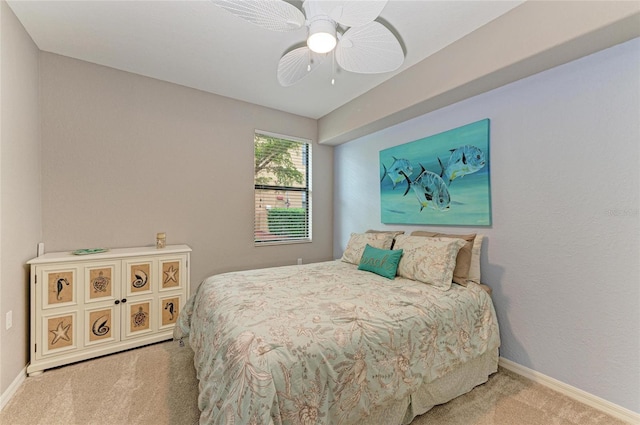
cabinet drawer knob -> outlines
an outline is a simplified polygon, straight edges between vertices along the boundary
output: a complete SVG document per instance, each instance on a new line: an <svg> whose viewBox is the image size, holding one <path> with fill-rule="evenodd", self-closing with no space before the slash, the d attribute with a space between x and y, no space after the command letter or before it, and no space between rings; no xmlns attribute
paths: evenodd
<svg viewBox="0 0 640 425"><path fill-rule="evenodd" d="M125 299L124 297L121 301L122 303L126 303L127 301L126 297Z"/></svg>
<svg viewBox="0 0 640 425"><path fill-rule="evenodd" d="M118 305L120 302L120 300L115 300L115 304Z"/></svg>

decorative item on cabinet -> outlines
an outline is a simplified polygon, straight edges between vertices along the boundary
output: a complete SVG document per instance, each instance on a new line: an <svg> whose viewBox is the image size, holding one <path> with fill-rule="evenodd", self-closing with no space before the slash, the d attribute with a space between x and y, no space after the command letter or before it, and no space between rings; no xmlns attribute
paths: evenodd
<svg viewBox="0 0 640 425"><path fill-rule="evenodd" d="M31 341L30 346L31 360L26 372L30 375L39 374L46 369L165 340L171 339L174 325L180 310L190 295L190 247L186 245L167 245L161 252L152 247L112 249L101 253L79 256L67 252L48 253L27 262L31 268Z"/></svg>
<svg viewBox="0 0 640 425"><path fill-rule="evenodd" d="M156 247L157 249L161 249L165 248L166 244L166 233L162 232L163 233L157 233L156 240Z"/></svg>

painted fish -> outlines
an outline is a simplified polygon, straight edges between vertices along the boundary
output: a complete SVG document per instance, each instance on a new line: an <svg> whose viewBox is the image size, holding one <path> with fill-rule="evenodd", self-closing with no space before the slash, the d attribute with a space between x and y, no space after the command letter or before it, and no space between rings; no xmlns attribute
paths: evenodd
<svg viewBox="0 0 640 425"><path fill-rule="evenodd" d="M485 163L485 157L483 151L476 147L470 145L466 145L450 150L451 154L445 167L440 159L438 159L442 170L440 176L450 185L453 180L459 177L463 177L465 175L474 173L484 167Z"/></svg>
<svg viewBox="0 0 640 425"><path fill-rule="evenodd" d="M411 181L409 177L404 173L404 177L408 183L408 187L404 194L405 196L412 187L420 204L420 212L425 207L430 207L438 211L443 211L449 209L451 200L449 191L445 182L440 176L432 172L428 171L420 164L421 172L415 180Z"/></svg>
<svg viewBox="0 0 640 425"><path fill-rule="evenodd" d="M383 163L383 168L384 170L383 175L380 181L381 183L387 175L391 180L395 190L396 185L405 179L402 173L407 176L411 176L413 172L413 168L411 165L409 160L405 159L399 159L392 157L394 161L388 170Z"/></svg>

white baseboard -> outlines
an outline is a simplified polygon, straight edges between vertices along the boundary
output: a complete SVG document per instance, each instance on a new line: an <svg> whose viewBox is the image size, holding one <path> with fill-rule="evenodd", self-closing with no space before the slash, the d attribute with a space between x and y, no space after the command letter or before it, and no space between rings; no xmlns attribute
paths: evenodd
<svg viewBox="0 0 640 425"><path fill-rule="evenodd" d="M608 414L616 418L631 424L640 424L640 414L613 403L560 381L504 358L499 357L499 366L504 368L549 388L575 400Z"/></svg>
<svg viewBox="0 0 640 425"><path fill-rule="evenodd" d="M0 410L2 410L11 399L26 378L26 366L18 375L10 385L0 396Z"/></svg>

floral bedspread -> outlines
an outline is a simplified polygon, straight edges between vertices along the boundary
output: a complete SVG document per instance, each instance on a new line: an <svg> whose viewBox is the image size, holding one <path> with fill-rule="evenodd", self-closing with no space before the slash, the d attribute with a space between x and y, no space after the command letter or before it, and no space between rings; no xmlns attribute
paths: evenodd
<svg viewBox="0 0 640 425"><path fill-rule="evenodd" d="M401 278L389 280L340 261L229 273L213 276L204 281L182 310L174 334L176 338L188 337L195 354L194 361L199 381L200 424L249 424L268 425L272 419L274 424L350 424L366 418L370 409L407 397L424 382L430 382L467 361L497 347L499 343L498 325L491 299L478 285L466 287L455 285L446 293L422 283Z"/></svg>

